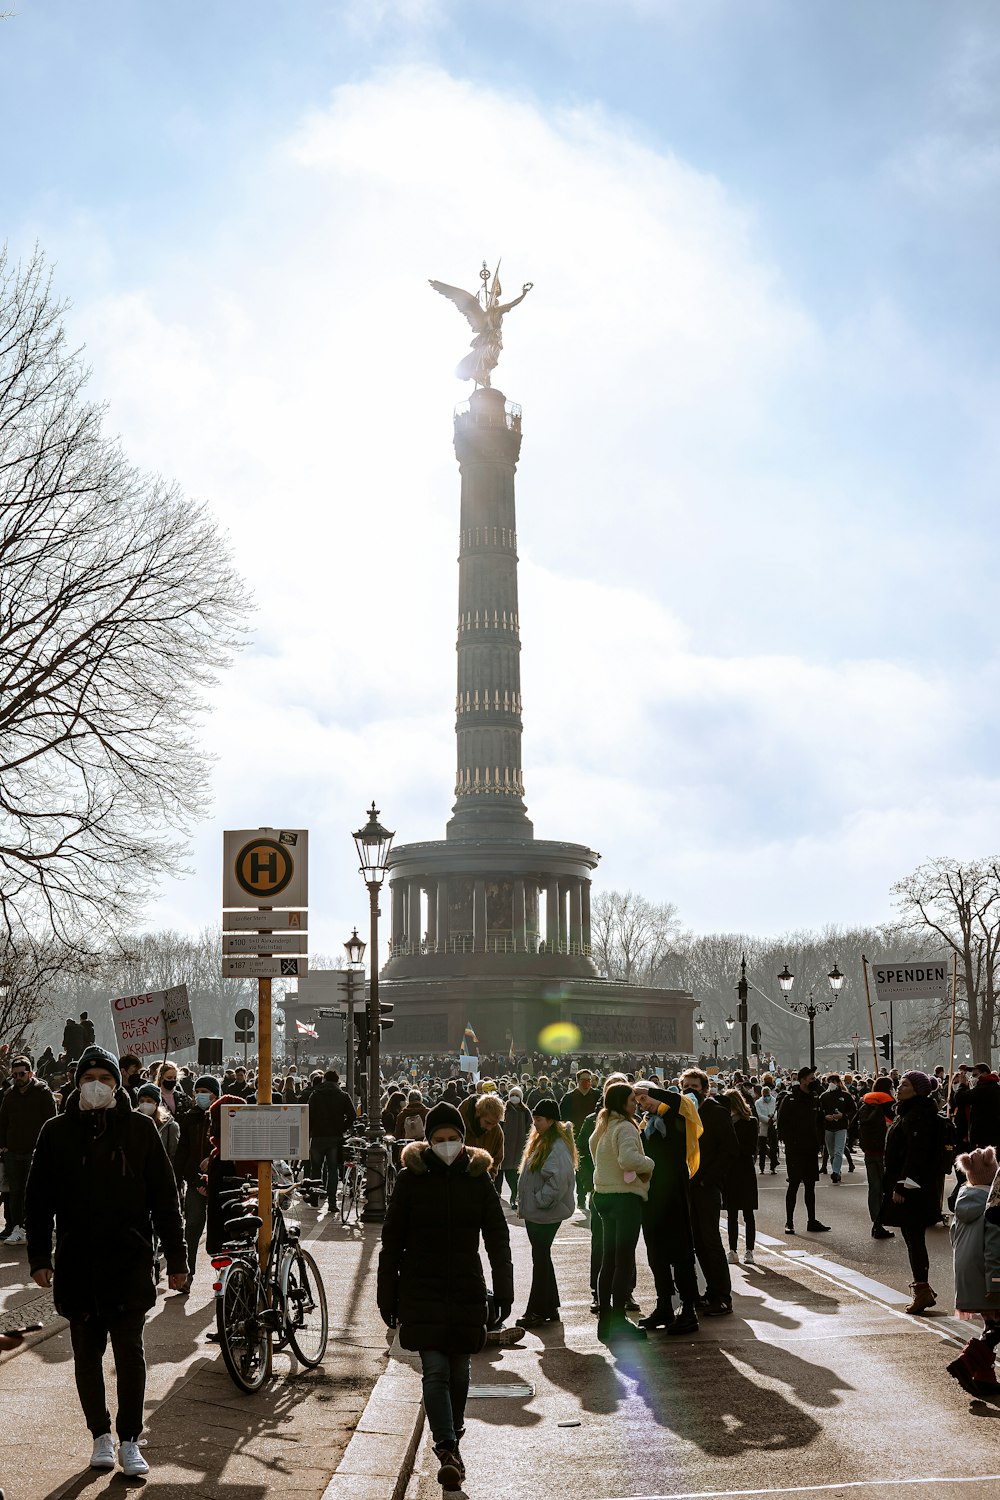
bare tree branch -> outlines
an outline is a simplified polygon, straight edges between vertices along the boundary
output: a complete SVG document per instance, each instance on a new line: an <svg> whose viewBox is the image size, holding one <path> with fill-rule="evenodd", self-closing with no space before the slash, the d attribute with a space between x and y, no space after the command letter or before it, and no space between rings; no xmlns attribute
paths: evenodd
<svg viewBox="0 0 1000 1500"><path fill-rule="evenodd" d="M83 397L88 371L66 345L62 314L40 253L24 266L12 265L0 253L0 929L9 943L31 949L25 933L49 933L75 955L86 931L93 951L134 922L151 887L163 874L180 870L192 822L205 814L209 761L196 733L218 675L242 642L246 598L224 540L205 506L192 503L174 485L136 469L103 430L103 410Z"/></svg>

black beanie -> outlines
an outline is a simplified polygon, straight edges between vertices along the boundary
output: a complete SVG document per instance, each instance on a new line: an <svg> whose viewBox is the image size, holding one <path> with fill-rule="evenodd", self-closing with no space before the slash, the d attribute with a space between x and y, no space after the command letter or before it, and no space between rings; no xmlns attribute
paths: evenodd
<svg viewBox="0 0 1000 1500"><path fill-rule="evenodd" d="M557 1121L560 1119L560 1112L559 1107L555 1100L550 1098L543 1098L536 1102L531 1111L533 1115L545 1117Z"/></svg>
<svg viewBox="0 0 1000 1500"><path fill-rule="evenodd" d="M443 1099L430 1109L424 1121L425 1137L429 1142L435 1130L444 1127L449 1127L458 1131L464 1141L466 1134L466 1123L460 1111Z"/></svg>
<svg viewBox="0 0 1000 1500"><path fill-rule="evenodd" d="M195 1082L194 1087L195 1091L211 1091L216 1099L220 1098L221 1088L219 1080L212 1075L205 1074L199 1077Z"/></svg>
<svg viewBox="0 0 1000 1500"><path fill-rule="evenodd" d="M79 1086L81 1076L89 1069L95 1067L103 1068L112 1073L115 1077L117 1085L121 1088L122 1078L120 1066L117 1057L99 1046L92 1045L86 1048L76 1065L74 1080L75 1084Z"/></svg>

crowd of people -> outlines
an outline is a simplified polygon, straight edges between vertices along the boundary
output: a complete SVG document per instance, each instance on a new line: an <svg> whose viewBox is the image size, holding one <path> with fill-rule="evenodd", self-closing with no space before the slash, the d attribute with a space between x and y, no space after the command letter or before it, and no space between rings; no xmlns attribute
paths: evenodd
<svg viewBox="0 0 1000 1500"><path fill-rule="evenodd" d="M785 1233L824 1234L816 1203L816 1182L827 1173L832 1187L863 1166L873 1238L903 1240L912 1278L909 1312L919 1316L937 1303L929 1278L926 1230L951 1212L958 1315L984 1324L948 1370L971 1392L998 1391L993 1355L1000 1338L1000 1081L987 1065L959 1069L949 1085L942 1069L866 1076L776 1069L769 1073L713 1072L670 1058L599 1058L593 1062L525 1056L474 1077L456 1060L388 1059L378 1110L400 1170L386 1210L378 1272L378 1310L404 1346L421 1354L425 1403L445 1489L465 1477L460 1450L471 1357L487 1340L510 1344L560 1318L560 1290L551 1248L562 1224L576 1215L591 1228L590 1282L597 1337L615 1356L656 1332L681 1336L733 1313L732 1265L754 1263L759 1177L785 1169ZM236 1061L214 1072L114 1055L80 1037L67 1079L43 1078L26 1052L9 1059L0 1086L0 1184L7 1246L26 1246L29 1272L69 1321L79 1399L93 1440L92 1465L142 1475L149 1469L139 1447L145 1380L143 1325L165 1267L169 1288L186 1295L204 1236L210 1253L219 1248L221 1215L212 1212L213 1167L218 1163L221 1102L258 1099L255 1070ZM293 1062L270 1078L269 1097L309 1108L310 1159L292 1167L325 1185L317 1209L337 1210L347 1141L360 1119L335 1066L298 1069ZM532 1270L517 1319L511 1228L524 1227ZM110 1341L119 1382L115 1445L101 1362ZM656 1301L644 1316L635 1298L640 1240L652 1277ZM484 1285L479 1245L485 1246L492 1285ZM945 1201L946 1176L954 1169L955 1187Z"/></svg>

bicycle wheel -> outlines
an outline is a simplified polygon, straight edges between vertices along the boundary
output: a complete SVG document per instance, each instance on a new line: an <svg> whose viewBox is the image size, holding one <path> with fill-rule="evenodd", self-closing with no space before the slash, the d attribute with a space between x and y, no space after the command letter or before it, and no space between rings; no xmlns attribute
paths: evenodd
<svg viewBox="0 0 1000 1500"><path fill-rule="evenodd" d="M325 1288L316 1262L306 1250L298 1249L287 1253L282 1260L280 1282L284 1311L284 1334L301 1363L311 1367L319 1366L324 1356L328 1339L328 1315Z"/></svg>
<svg viewBox="0 0 1000 1500"><path fill-rule="evenodd" d="M365 1169L359 1164L355 1170L351 1211L355 1224L360 1223L362 1207L365 1194Z"/></svg>
<svg viewBox="0 0 1000 1500"><path fill-rule="evenodd" d="M397 1170L391 1159L387 1159L384 1187L384 1200L387 1205L389 1201L396 1185Z"/></svg>
<svg viewBox="0 0 1000 1500"><path fill-rule="evenodd" d="M352 1161L347 1164L341 1192L340 1213L342 1224L346 1225L350 1217L352 1205L356 1195L357 1174L358 1170L356 1163Z"/></svg>
<svg viewBox="0 0 1000 1500"><path fill-rule="evenodd" d="M258 1275L247 1265L237 1261L226 1269L221 1291L217 1300L217 1325L221 1350L226 1367L235 1384L245 1392L253 1393L261 1389L269 1378L271 1366L271 1347L270 1336L262 1318L265 1308L263 1289Z"/></svg>

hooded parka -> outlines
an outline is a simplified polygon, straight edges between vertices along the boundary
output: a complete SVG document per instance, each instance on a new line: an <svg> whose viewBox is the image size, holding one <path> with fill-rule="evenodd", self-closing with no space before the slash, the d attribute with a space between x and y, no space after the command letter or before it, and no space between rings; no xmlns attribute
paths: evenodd
<svg viewBox="0 0 1000 1500"><path fill-rule="evenodd" d="M133 1110L126 1089L117 1088L113 1109L81 1111L79 1090L70 1093L64 1113L46 1122L38 1138L26 1186L27 1245L30 1271L53 1268L53 1296L56 1310L72 1320L151 1308L155 1303L153 1231L162 1244L170 1276L186 1274L187 1265L175 1178L153 1119ZM55 1255L52 1259L53 1223L56 1237Z"/></svg>
<svg viewBox="0 0 1000 1500"><path fill-rule="evenodd" d="M435 1350L452 1355L474 1354L485 1346L487 1323L486 1288L479 1251L481 1234L490 1264L496 1305L509 1308L513 1302L513 1272L507 1223L490 1176L491 1158L486 1151L466 1147L452 1164L446 1164L434 1153L429 1143L414 1141L403 1148L401 1170L388 1203L382 1231L377 1281L377 1298L380 1314L387 1324L399 1323L399 1344L410 1351Z"/></svg>

